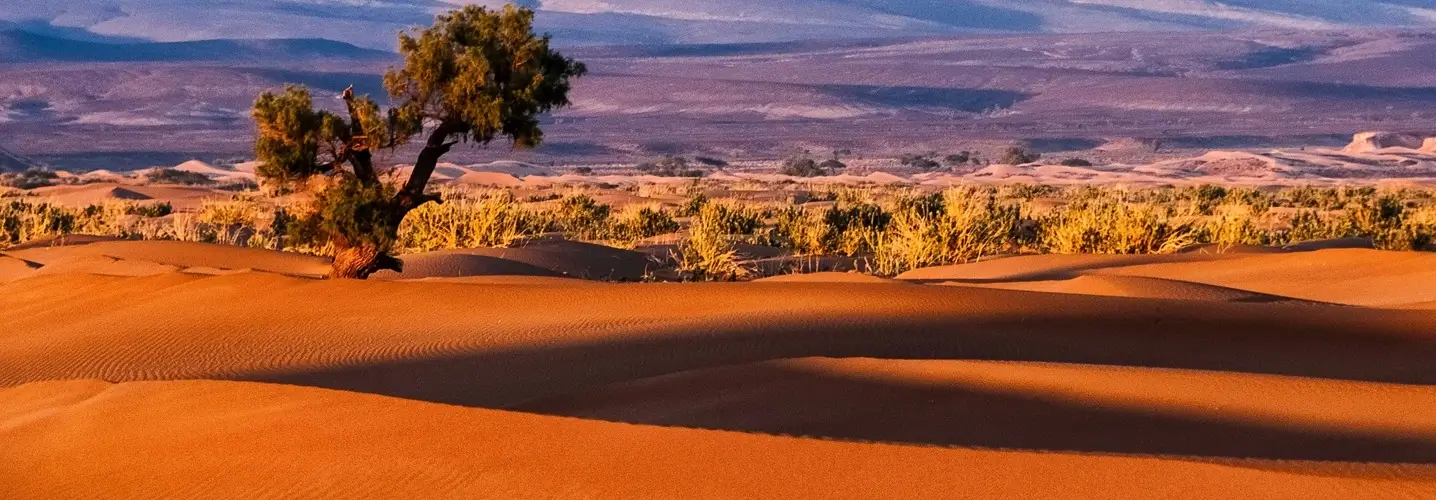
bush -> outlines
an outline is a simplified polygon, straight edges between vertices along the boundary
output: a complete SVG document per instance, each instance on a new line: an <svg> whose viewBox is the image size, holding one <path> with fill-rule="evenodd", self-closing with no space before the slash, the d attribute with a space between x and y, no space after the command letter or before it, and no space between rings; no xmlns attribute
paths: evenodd
<svg viewBox="0 0 1436 500"><path fill-rule="evenodd" d="M214 185L216 181L203 174L167 168L151 169L145 176L146 180L151 183L158 184L203 185Z"/></svg>
<svg viewBox="0 0 1436 500"><path fill-rule="evenodd" d="M678 271L683 279L695 281L730 281L740 279L749 275L751 271L739 263L730 235L732 210L726 209L724 204L705 204L694 218L688 238L681 244L674 256Z"/></svg>
<svg viewBox="0 0 1436 500"><path fill-rule="evenodd" d="M173 208L169 201L149 204L133 204L126 207L125 213L131 215L153 218L163 217L173 213Z"/></svg>
<svg viewBox="0 0 1436 500"><path fill-rule="evenodd" d="M0 174L0 186L10 187L20 189L31 189L55 185L59 177L58 173L49 170L44 168L32 167L23 172L15 173L6 173Z"/></svg>
<svg viewBox="0 0 1436 500"><path fill-rule="evenodd" d="M641 173L663 177L702 177L706 172L699 168L690 167L687 160L681 157L673 156L669 156L664 158L656 163L642 163L635 168Z"/></svg>
<svg viewBox="0 0 1436 500"><path fill-rule="evenodd" d="M874 258L876 271L880 274L893 275L923 267L963 263L1016 248L1018 243L1016 239L1023 220L1019 206L999 204L993 195L980 196L970 190L950 190L939 197L942 206L934 206L934 198L926 197L904 204L895 212Z"/></svg>
<svg viewBox="0 0 1436 500"><path fill-rule="evenodd" d="M573 173L586 176L595 174L594 173L593 167L583 166L573 168Z"/></svg>
<svg viewBox="0 0 1436 500"><path fill-rule="evenodd" d="M785 160L780 172L782 174L797 177L815 177L829 175L838 170L845 169L847 166L836 160L827 160L820 163L809 157L803 156L795 156Z"/></svg>
<svg viewBox="0 0 1436 500"><path fill-rule="evenodd" d="M593 240L602 238L607 234L608 222L612 209L609 205L599 203L592 198L586 195L579 194L566 197L560 202L555 213L555 220L566 236L571 238Z"/></svg>
<svg viewBox="0 0 1436 500"><path fill-rule="evenodd" d="M1063 159L1060 163L1060 165L1071 167L1090 167L1094 165L1091 162L1087 160L1079 158L1069 158Z"/></svg>
<svg viewBox="0 0 1436 500"><path fill-rule="evenodd" d="M457 196L448 198L443 204L430 203L417 208L406 217L399 229L400 247L409 252L468 248L507 247L523 237L543 232L547 228L540 218L522 208L509 192L501 191L474 199Z"/></svg>
<svg viewBox="0 0 1436 500"><path fill-rule="evenodd" d="M675 232L679 230L679 225L669 212L660 208L644 207L617 218L608 232L607 239L619 241L634 241Z"/></svg>
<svg viewBox="0 0 1436 500"><path fill-rule="evenodd" d="M998 162L1002 164L1018 165L1036 162L1042 157L1039 153L1031 152L1021 147L1013 146L1005 149Z"/></svg>
<svg viewBox="0 0 1436 500"><path fill-rule="evenodd" d="M905 154L900 157L900 163L905 166L915 168L922 171L927 172L933 171L941 168L941 164L934 159L935 153L927 153L925 154Z"/></svg>
<svg viewBox="0 0 1436 500"><path fill-rule="evenodd" d="M1040 221L1040 243L1045 250L1054 253L1121 254L1170 253L1197 242L1198 237L1190 222L1175 221L1168 209L1149 204L1129 203L1115 197L1109 196L1072 203Z"/></svg>

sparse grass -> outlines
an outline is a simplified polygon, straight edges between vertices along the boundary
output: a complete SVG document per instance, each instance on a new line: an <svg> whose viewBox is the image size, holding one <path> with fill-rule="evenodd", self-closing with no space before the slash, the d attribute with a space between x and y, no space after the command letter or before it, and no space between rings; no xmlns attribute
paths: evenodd
<svg viewBox="0 0 1436 500"><path fill-rule="evenodd" d="M524 239L560 231L568 238L632 249L651 237L688 231L674 255L676 274L688 280L739 280L754 274L735 249L738 241L772 246L798 257L846 256L865 262L869 271L890 276L919 267L961 263L1008 253L1169 253L1198 244L1280 246L1317 239L1365 238L1378 248L1392 250L1430 250L1436 238L1436 200L1427 189L1382 190L1357 187L1261 189L1202 186L1130 189L1118 187L1063 187L1024 185L958 187L941 192L882 186L767 186L790 191L795 199L832 201L822 205L743 201L709 193L750 193L725 185L685 184L662 187L668 197L682 193L689 198L668 207L655 202L613 207L585 192L573 191L556 199L549 194L519 201L511 190L445 191L445 203L424 205L410 214L400 228L396 248L405 253L461 248L510 246ZM285 236L302 229L304 204L285 206L272 199L244 193L229 199L206 200L197 211L177 212L171 205L121 202L70 208L16 197L0 200L0 248L52 236L83 233L142 239L165 239L221 243L322 254L327 248L308 246Z"/></svg>
<svg viewBox="0 0 1436 500"><path fill-rule="evenodd" d="M723 204L705 204L692 221L689 237L680 245L674 256L677 269L683 279L691 281L731 281L746 277L752 272L740 263L730 233L732 212L725 209Z"/></svg>
<svg viewBox="0 0 1436 500"><path fill-rule="evenodd" d="M494 191L475 196L471 196L449 193L444 203L431 203L418 207L407 216L399 228L399 249L408 253L449 249L491 247L506 247L527 236L538 234L547 230L548 222L520 206L510 192Z"/></svg>

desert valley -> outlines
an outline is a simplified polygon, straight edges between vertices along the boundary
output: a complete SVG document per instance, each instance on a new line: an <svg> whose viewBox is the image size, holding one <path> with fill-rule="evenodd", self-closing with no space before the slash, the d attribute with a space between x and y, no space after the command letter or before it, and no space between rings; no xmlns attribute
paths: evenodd
<svg viewBox="0 0 1436 500"><path fill-rule="evenodd" d="M733 2L585 1L481 2L179 2L79 1L67 11L25 0L0 10L0 498L657 498L1194 498L1309 499L1436 498L1436 31L1436 8L1416 1L1372 0L1353 11L1283 2L845 1ZM319 20L341 28L321 39L290 31ZM373 35L413 24L412 39Z"/></svg>

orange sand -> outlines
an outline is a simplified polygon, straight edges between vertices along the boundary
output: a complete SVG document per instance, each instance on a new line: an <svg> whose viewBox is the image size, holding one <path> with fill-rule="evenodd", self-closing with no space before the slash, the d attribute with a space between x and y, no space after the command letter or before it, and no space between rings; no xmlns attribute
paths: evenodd
<svg viewBox="0 0 1436 500"><path fill-rule="evenodd" d="M503 276L504 265L467 268L480 276L370 282L313 280L321 259L195 244L99 242L76 246L27 248L0 257L0 498L1436 498L1436 311L1388 308L1435 301L1431 256L1349 249L1281 253L1018 257L911 272L899 283L834 275L732 284L603 284L556 277L558 263L606 263L600 250L574 245L517 253L511 262L551 271L550 277Z"/></svg>

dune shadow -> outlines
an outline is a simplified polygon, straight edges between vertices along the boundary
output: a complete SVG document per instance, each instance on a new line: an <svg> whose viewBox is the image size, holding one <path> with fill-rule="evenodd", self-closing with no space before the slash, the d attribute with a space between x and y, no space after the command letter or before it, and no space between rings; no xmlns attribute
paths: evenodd
<svg viewBox="0 0 1436 500"><path fill-rule="evenodd" d="M429 355L335 367L297 369L241 375L237 379L321 387L472 407L506 408L626 382L701 369L806 357L1033 361L1222 371L1415 384L1436 385L1436 340L1389 330L1391 325L1363 329L1360 325L1377 311L1263 304L1203 304L1200 308L1186 302L1131 299L1130 315L1090 323L1063 313L997 315L980 318L779 318L756 325L739 322L656 325L651 334L578 344L544 345L476 352ZM726 427L700 418L673 424L838 438L950 445L1321 460L1436 461L1436 445L1373 437L1365 437L1089 408L1064 408L1059 403L1012 400L1011 396L938 388L858 386L816 395L793 410L798 413L833 414L871 404L874 411L906 401L927 409L908 415L868 415L871 426L798 419ZM958 414L985 405L1004 412L977 415L1022 417L1031 425L1058 417L1072 437L1013 429L1004 435L941 427L959 425ZM1244 309L1255 314L1213 320L1207 309ZM1151 429L1121 439L1121 428L1129 424ZM1415 322L1421 314L1380 310L1381 315L1407 315ZM1138 438L1149 433L1174 435L1157 441ZM851 403L840 400L843 391L857 395ZM1285 307L1290 314L1266 314ZM896 424L878 425L886 417ZM1072 299L1079 307L1086 299Z"/></svg>
<svg viewBox="0 0 1436 500"><path fill-rule="evenodd" d="M769 364L714 369L703 373L673 375L516 405L512 410L629 423L815 437L846 440L967 447L1209 457L1299 460L1436 463L1436 442L1391 436L1314 429L1268 421L1215 419L1208 416L1087 402L965 384L943 385L867 379Z"/></svg>

